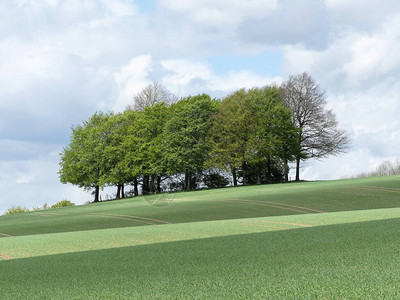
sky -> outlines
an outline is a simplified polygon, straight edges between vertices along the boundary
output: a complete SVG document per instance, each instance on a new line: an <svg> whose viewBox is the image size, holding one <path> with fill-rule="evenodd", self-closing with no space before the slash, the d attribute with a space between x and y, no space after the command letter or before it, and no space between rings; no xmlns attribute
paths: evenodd
<svg viewBox="0 0 400 300"><path fill-rule="evenodd" d="M152 82L159 82L180 98L205 92L219 99L240 88L259 87L284 81L291 75L308 72L326 93L327 107L335 113L340 127L347 131L352 141L350 149L344 156L327 158L322 161L306 161L301 171L301 178L309 180L339 179L374 170L381 162L400 158L400 2L396 0L295 0L190 0L6 0L0 2L0 213L13 206L37 207L66 199L78 204L91 200L91 195L69 184L64 185L59 182L59 153L69 142L72 125L79 124L98 111L119 112L132 102L131 97Z"/></svg>

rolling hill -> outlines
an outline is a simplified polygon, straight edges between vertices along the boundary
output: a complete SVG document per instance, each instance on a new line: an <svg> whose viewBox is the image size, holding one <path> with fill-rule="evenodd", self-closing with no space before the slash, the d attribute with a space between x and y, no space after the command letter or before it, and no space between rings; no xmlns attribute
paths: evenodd
<svg viewBox="0 0 400 300"><path fill-rule="evenodd" d="M0 299L213 299L217 298L254 299L311 299L370 299L399 297L398 278L400 274L400 176L361 179L252 186L148 196L74 207L61 208L0 217Z"/></svg>

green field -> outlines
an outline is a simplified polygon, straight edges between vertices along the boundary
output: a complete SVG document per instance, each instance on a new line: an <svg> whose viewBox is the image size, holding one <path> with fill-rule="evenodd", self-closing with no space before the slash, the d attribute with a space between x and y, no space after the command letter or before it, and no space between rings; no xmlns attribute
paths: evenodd
<svg viewBox="0 0 400 300"><path fill-rule="evenodd" d="M54 209L0 217L0 299L244 299L399 299L400 293L400 176L318 182L310 182L242 187L149 196L74 207Z"/></svg>

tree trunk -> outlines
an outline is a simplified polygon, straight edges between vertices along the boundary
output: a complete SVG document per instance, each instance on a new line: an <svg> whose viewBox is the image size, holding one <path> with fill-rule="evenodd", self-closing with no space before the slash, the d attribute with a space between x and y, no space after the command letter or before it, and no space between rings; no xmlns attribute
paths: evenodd
<svg viewBox="0 0 400 300"><path fill-rule="evenodd" d="M301 159L298 155L298 157L296 157L296 177L295 179L296 181L300 181L300 175L299 177L300 169L300 163Z"/></svg>
<svg viewBox="0 0 400 300"><path fill-rule="evenodd" d="M154 174L150 176L150 190L149 188L150 194L154 194L155 190L154 187L155 189L155 176Z"/></svg>
<svg viewBox="0 0 400 300"><path fill-rule="evenodd" d="M157 176L157 193L161 193L161 176Z"/></svg>
<svg viewBox="0 0 400 300"><path fill-rule="evenodd" d="M95 191L94 196L95 194L94 202L99 202L99 196L100 188L97 184L95 187Z"/></svg>
<svg viewBox="0 0 400 300"><path fill-rule="evenodd" d="M285 182L288 182L289 180L288 173L289 175L289 168L288 161L285 157L284 162L284 173L285 179L284 177Z"/></svg>
<svg viewBox="0 0 400 300"><path fill-rule="evenodd" d="M268 182L271 182L272 180L271 164L271 160L270 156L268 156L267 161L267 178Z"/></svg>
<svg viewBox="0 0 400 300"><path fill-rule="evenodd" d="M120 199L121 198L120 194L121 196L121 185L119 184L117 184L117 188L116 199Z"/></svg>
<svg viewBox="0 0 400 300"><path fill-rule="evenodd" d="M134 177L134 195L135 197L139 195L138 190L138 181L136 177Z"/></svg>
<svg viewBox="0 0 400 300"><path fill-rule="evenodd" d="M191 187L191 174L189 172L185 172L184 188L184 190L189 191Z"/></svg>
<svg viewBox="0 0 400 300"><path fill-rule="evenodd" d="M257 166L257 184L260 185L262 180L261 179L261 167L259 163Z"/></svg>
<svg viewBox="0 0 400 300"><path fill-rule="evenodd" d="M125 198L124 188L124 184L121 184L121 198Z"/></svg>
<svg viewBox="0 0 400 300"><path fill-rule="evenodd" d="M243 162L242 166L243 180L243 185L247 185L248 184L247 171L247 166L246 162Z"/></svg>
<svg viewBox="0 0 400 300"><path fill-rule="evenodd" d="M236 168L232 167L234 168L231 167L231 171L233 179L233 185L236 186L237 186L237 179Z"/></svg>
<svg viewBox="0 0 400 300"><path fill-rule="evenodd" d="M142 191L142 195L146 195L149 194L149 176L145 175L144 177L143 175Z"/></svg>

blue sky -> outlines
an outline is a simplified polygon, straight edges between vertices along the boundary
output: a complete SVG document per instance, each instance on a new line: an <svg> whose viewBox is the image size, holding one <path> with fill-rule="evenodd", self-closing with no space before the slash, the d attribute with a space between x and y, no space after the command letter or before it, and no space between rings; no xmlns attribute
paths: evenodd
<svg viewBox="0 0 400 300"><path fill-rule="evenodd" d="M393 0L383 2L376 0L250 0L246 1L224 0L161 0L153 1L113 0L21 0L0 2L0 213L11 206L20 205L29 207L55 203L65 198L79 204L90 199L90 195L71 185L60 185L57 173L60 151L68 143L71 125L80 123L97 111L122 111L131 101L132 96L148 84L157 80L179 97L205 92L215 97L222 97L242 87L252 87L282 82L292 75L307 71L326 92L328 107L334 111L341 127L348 131L352 139L352 146L347 154L322 161L309 161L302 167L301 174L304 179L335 179L372 170L383 161L400 157L400 81L400 2Z"/></svg>
<svg viewBox="0 0 400 300"><path fill-rule="evenodd" d="M280 73L280 69L282 64L283 54L279 51L266 51L255 56L241 55L221 55L209 57L207 61L211 64L213 71L217 74L222 75L230 71L251 70L261 76L275 76Z"/></svg>

